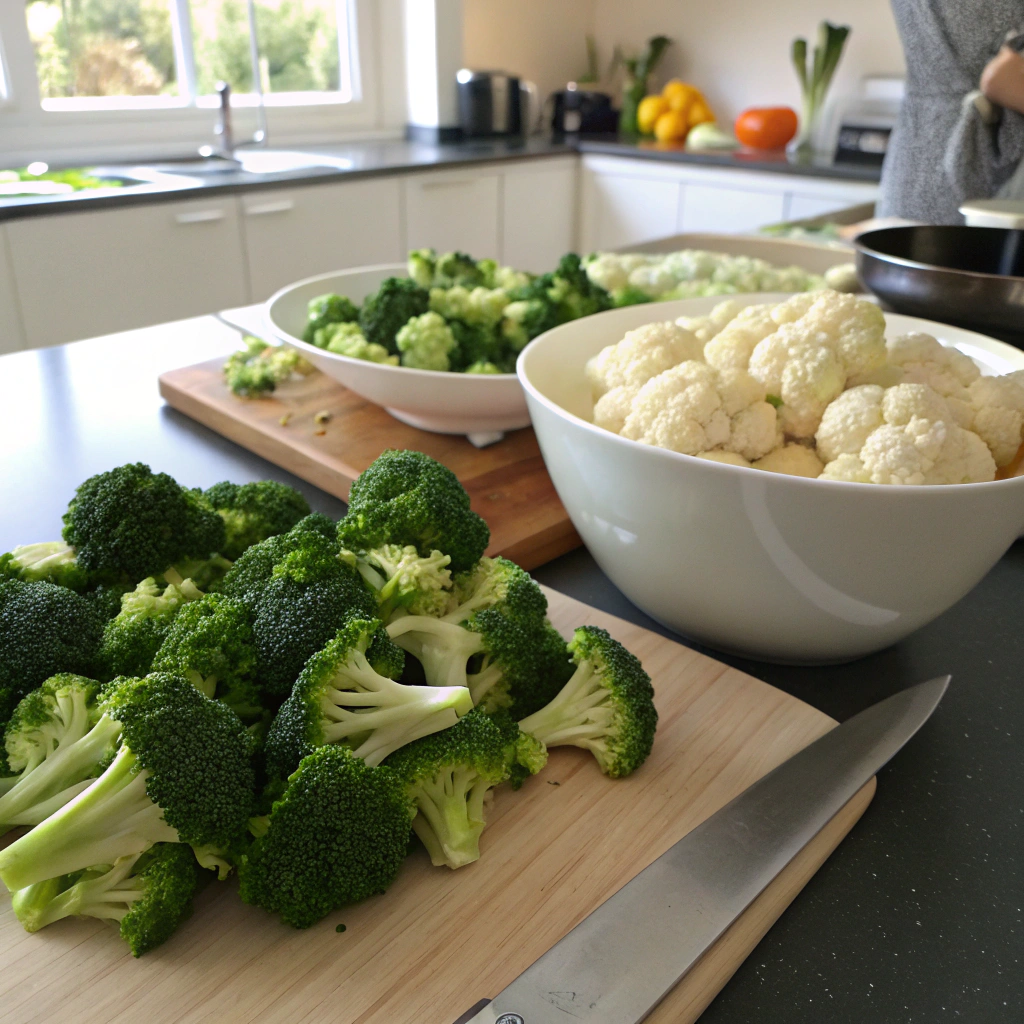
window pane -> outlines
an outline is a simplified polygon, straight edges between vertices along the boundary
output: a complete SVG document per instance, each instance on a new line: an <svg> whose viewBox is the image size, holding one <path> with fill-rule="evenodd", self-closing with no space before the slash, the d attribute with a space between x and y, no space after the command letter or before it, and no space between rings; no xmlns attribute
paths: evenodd
<svg viewBox="0 0 1024 1024"><path fill-rule="evenodd" d="M342 81L338 25L338 0L260 0L255 4L262 84L264 92L348 92L347 73ZM253 92L247 0L191 0L198 94L211 94L217 81L226 81L238 92Z"/></svg>
<svg viewBox="0 0 1024 1024"><path fill-rule="evenodd" d="M29 32L34 46L41 98L46 99L76 97L177 95L178 91L169 0L28 0L26 10Z"/></svg>

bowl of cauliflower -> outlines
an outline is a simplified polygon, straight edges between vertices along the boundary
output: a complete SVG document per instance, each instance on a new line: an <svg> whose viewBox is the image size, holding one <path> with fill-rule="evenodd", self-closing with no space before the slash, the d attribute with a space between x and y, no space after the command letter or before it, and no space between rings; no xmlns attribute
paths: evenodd
<svg viewBox="0 0 1024 1024"><path fill-rule="evenodd" d="M883 311L862 297L824 291L797 295L770 294L684 300L617 309L555 328L531 342L519 357L518 370L545 462L573 523L599 564L631 601L664 625L714 648L769 660L814 664L846 661L889 646L944 612L978 583L1024 528L1024 374L1024 352L973 332Z"/></svg>

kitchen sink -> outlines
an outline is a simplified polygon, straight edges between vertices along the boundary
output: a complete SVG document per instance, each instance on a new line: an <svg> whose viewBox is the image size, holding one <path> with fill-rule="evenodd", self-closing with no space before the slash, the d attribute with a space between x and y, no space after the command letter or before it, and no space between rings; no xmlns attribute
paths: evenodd
<svg viewBox="0 0 1024 1024"><path fill-rule="evenodd" d="M216 177L236 173L269 174L308 170L346 170L352 168L352 160L285 150L256 149L250 150L241 149L235 151L234 159L216 156L164 160L136 165L121 170L124 174L144 180L153 180L154 176Z"/></svg>

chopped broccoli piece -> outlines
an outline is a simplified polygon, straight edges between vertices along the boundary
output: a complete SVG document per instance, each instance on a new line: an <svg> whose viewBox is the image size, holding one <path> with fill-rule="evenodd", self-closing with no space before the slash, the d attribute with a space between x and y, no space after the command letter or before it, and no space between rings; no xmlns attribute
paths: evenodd
<svg viewBox="0 0 1024 1024"><path fill-rule="evenodd" d="M452 330L438 313L431 311L412 318L397 332L395 340L396 347L401 354L401 364L406 367L437 371L446 371L450 369L450 356L457 346Z"/></svg>
<svg viewBox="0 0 1024 1024"><path fill-rule="evenodd" d="M371 668L376 672L393 680L402 680L406 664L406 656L405 651L393 642L384 629L378 629L374 635L366 652L366 658Z"/></svg>
<svg viewBox="0 0 1024 1024"><path fill-rule="evenodd" d="M485 361L479 361L468 366L464 372L471 374L499 374L507 372L500 368L493 363Z"/></svg>
<svg viewBox="0 0 1024 1024"><path fill-rule="evenodd" d="M99 682L65 672L52 677L26 695L16 707L6 728L4 742L8 765L15 775L4 783L6 791L0 798L0 832L18 825L37 825L89 785L116 751L121 731L120 726L103 714L98 705Z"/></svg>
<svg viewBox="0 0 1024 1024"><path fill-rule="evenodd" d="M239 863L240 893L244 901L280 915L287 924L297 928L308 928L339 907L384 892L397 875L406 854L413 811L401 778L386 766L371 767L344 747L323 746L306 756L290 776L283 794L274 804L268 819L254 822L258 835Z"/></svg>
<svg viewBox="0 0 1024 1024"><path fill-rule="evenodd" d="M106 622L118 615L121 609L121 603L123 596L134 589L132 585L124 583L114 583L112 584L101 584L89 590L84 591L82 595L94 607L102 622Z"/></svg>
<svg viewBox="0 0 1024 1024"><path fill-rule="evenodd" d="M142 854L157 842L228 845L243 831L252 812L254 782L251 738L235 714L225 706L204 696L182 677L154 673L142 679L120 678L105 689L99 708L122 727L121 746L105 771L74 799L0 853L0 878L11 891L79 871L115 864L119 858Z"/></svg>
<svg viewBox="0 0 1024 1024"><path fill-rule="evenodd" d="M614 778L628 775L642 764L650 753L658 720L650 679L638 659L604 630L593 626L577 628L568 648L577 667L569 681L549 704L519 722L520 728L547 746L574 745L590 750L604 773Z"/></svg>
<svg viewBox="0 0 1024 1024"><path fill-rule="evenodd" d="M443 254L438 257L435 264L434 283L442 287L462 286L471 288L483 284L486 276L475 260L469 255L457 251Z"/></svg>
<svg viewBox="0 0 1024 1024"><path fill-rule="evenodd" d="M176 843L158 843L144 853L121 857L111 865L103 865L70 875L46 880L16 891L12 897L12 907L27 932L34 932L65 917L84 916L119 922L120 933L134 956L138 957L166 941L182 921L191 914L193 897L200 884L199 868L190 847Z"/></svg>
<svg viewBox="0 0 1024 1024"><path fill-rule="evenodd" d="M389 365L399 365L399 356L392 355L381 345L367 341L358 323L343 323L330 325L317 331L313 340L314 344L332 353L352 358Z"/></svg>
<svg viewBox="0 0 1024 1024"><path fill-rule="evenodd" d="M390 756L385 763L406 782L407 791L417 810L412 826L426 848L434 865L455 869L478 860L480 856L479 841L486 824L485 799L492 788L510 779L519 748L519 727L506 713L492 717L474 709L452 727L409 744ZM544 762L533 755L523 767L529 772Z"/></svg>
<svg viewBox="0 0 1024 1024"><path fill-rule="evenodd" d="M301 759L318 746L343 743L368 764L377 765L393 751L419 737L448 728L473 707L468 688L404 685L373 670L365 654L381 624L376 620L354 620L338 631L336 637L309 659L287 701L282 706L269 731L266 743L267 770L271 778L289 776Z"/></svg>
<svg viewBox="0 0 1024 1024"><path fill-rule="evenodd" d="M642 290L632 286L627 286L616 290L611 293L611 298L612 306L616 308L639 304L647 303L653 301L652 297Z"/></svg>
<svg viewBox="0 0 1024 1024"><path fill-rule="evenodd" d="M65 672L92 676L97 668L103 624L94 604L84 597L66 588L45 582L26 583L16 580L0 580L0 722L6 722L18 701L54 674Z"/></svg>
<svg viewBox="0 0 1024 1024"><path fill-rule="evenodd" d="M517 298L505 307L501 328L503 338L516 352L521 351L529 341L558 324L558 311L543 289L543 281L540 285L532 284L514 294L521 295L525 293L525 297ZM535 294L539 290L541 294Z"/></svg>
<svg viewBox="0 0 1024 1024"><path fill-rule="evenodd" d="M452 571L467 570L479 560L489 541L489 531L485 522L469 508L469 497L452 471L419 451L385 450L354 482L350 491L348 512L338 525L338 536L342 545L351 550L368 550L386 544L413 545L423 558L436 549L450 556Z"/></svg>
<svg viewBox="0 0 1024 1024"><path fill-rule="evenodd" d="M315 368L295 350L282 345L271 345L260 339L246 336L243 340L246 347L232 354L224 365L225 382L231 392L242 397L259 397L273 392L277 386L296 374L307 375Z"/></svg>
<svg viewBox="0 0 1024 1024"><path fill-rule="evenodd" d="M407 268L409 276L420 288L428 289L433 286L437 253L432 247L410 251L408 255Z"/></svg>
<svg viewBox="0 0 1024 1024"><path fill-rule="evenodd" d="M203 496L225 522L226 538L220 554L231 560L237 559L245 550L269 537L287 532L300 520L311 513L304 496L293 488L273 480L263 480L240 485L225 481L214 485L205 491Z"/></svg>
<svg viewBox="0 0 1024 1024"><path fill-rule="evenodd" d="M609 309L611 305L609 294L601 287L591 282L577 254L570 253L563 256L553 274L548 289L549 297L557 304L559 322L565 322Z"/></svg>
<svg viewBox="0 0 1024 1024"><path fill-rule="evenodd" d="M505 340L494 326L470 325L458 320L451 320L448 324L457 345L450 355L451 369L458 371L467 372L472 365L491 362L498 367L498 372L509 372L514 366L514 355L509 350Z"/></svg>
<svg viewBox="0 0 1024 1024"><path fill-rule="evenodd" d="M451 558L436 550L422 558L415 547L384 544L358 555L346 552L350 561L377 595L377 617L386 622L399 609L418 615L442 615L447 608L451 583L451 575L447 567Z"/></svg>
<svg viewBox="0 0 1024 1024"><path fill-rule="evenodd" d="M123 596L119 614L105 624L100 651L100 661L103 677L108 679L118 676L139 676L147 673L176 616L185 603L201 599L202 593L190 579L183 580L181 585L169 584L163 588L150 576L137 585L135 590Z"/></svg>
<svg viewBox="0 0 1024 1024"><path fill-rule="evenodd" d="M307 322L302 337L305 342L312 343L317 332L332 324L357 321L359 317L359 308L347 298L336 294L327 294L313 299L308 303Z"/></svg>
<svg viewBox="0 0 1024 1024"><path fill-rule="evenodd" d="M445 621L460 623L476 611L495 607L504 614L521 620L539 624L545 617L547 610L547 599L540 587L528 573L510 560L499 556L494 558L482 557L470 569L456 574L453 582L451 602L443 614Z"/></svg>
<svg viewBox="0 0 1024 1024"><path fill-rule="evenodd" d="M400 329L411 319L427 312L429 307L429 292L409 278L392 278L385 279L377 293L366 299L360 313L359 324L368 342L380 345L393 355L398 354L396 337Z"/></svg>
<svg viewBox="0 0 1024 1024"><path fill-rule="evenodd" d="M16 546L11 552L0 555L0 578L12 578L27 582L45 581L77 591L83 591L91 582L89 574L78 563L75 550L61 540Z"/></svg>
<svg viewBox="0 0 1024 1024"><path fill-rule="evenodd" d="M76 549L78 563L89 573L101 573L113 580L137 581L160 573L179 561L191 558L205 559L220 550L225 540L224 523L199 491L183 488L168 474L155 474L143 463L123 465L90 478L80 485L64 516L63 539Z"/></svg>
<svg viewBox="0 0 1024 1024"><path fill-rule="evenodd" d="M439 314L446 320L457 320L466 324L493 328L501 321L505 307L509 304L510 299L508 293L502 289L491 289L480 286L469 289L459 286L448 288L432 288L429 294L430 310Z"/></svg>

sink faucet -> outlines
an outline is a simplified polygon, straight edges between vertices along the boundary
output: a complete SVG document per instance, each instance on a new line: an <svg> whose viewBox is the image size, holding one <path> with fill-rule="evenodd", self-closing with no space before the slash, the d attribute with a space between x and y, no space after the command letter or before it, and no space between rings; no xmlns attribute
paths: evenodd
<svg viewBox="0 0 1024 1024"><path fill-rule="evenodd" d="M219 98L219 116L213 132L219 138L219 144L213 152L214 155L227 159L234 159L234 142L230 99L231 95L231 85L224 81L219 81L215 88Z"/></svg>

